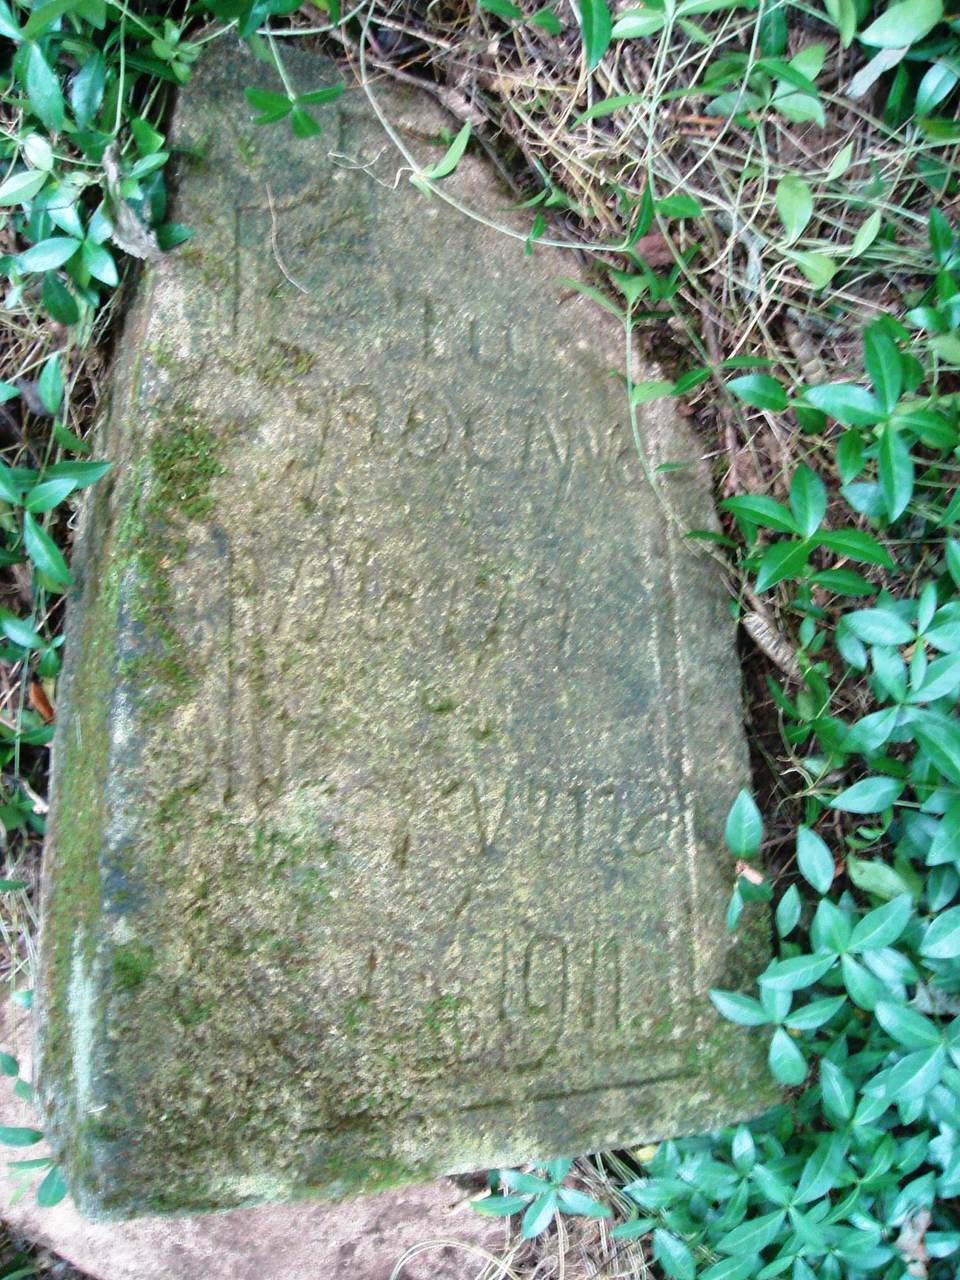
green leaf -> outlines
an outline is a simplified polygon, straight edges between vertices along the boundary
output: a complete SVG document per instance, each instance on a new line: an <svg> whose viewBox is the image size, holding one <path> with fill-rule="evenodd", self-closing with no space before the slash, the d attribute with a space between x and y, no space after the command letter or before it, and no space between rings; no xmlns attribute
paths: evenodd
<svg viewBox="0 0 960 1280"><path fill-rule="evenodd" d="M896 613L887 608L878 607L854 611L844 616L844 622L858 638L868 644L887 646L896 646L911 643L916 639L914 628Z"/></svg>
<svg viewBox="0 0 960 1280"><path fill-rule="evenodd" d="M50 416L55 416L61 405L64 387L61 369L59 352L54 352L45 362L39 378L37 388L42 405Z"/></svg>
<svg viewBox="0 0 960 1280"><path fill-rule="evenodd" d="M784 1024L792 1029L804 1031L817 1029L831 1019L847 1002L844 995L833 997L828 997L813 1001L791 1012L784 1020Z"/></svg>
<svg viewBox="0 0 960 1280"><path fill-rule="evenodd" d="M636 405L648 403L673 394L674 383L663 380L646 380L639 383L634 384L630 392L631 404Z"/></svg>
<svg viewBox="0 0 960 1280"><path fill-rule="evenodd" d="M561 1211L568 1214L598 1218L608 1218L612 1216L612 1210L582 1192L569 1188L560 1188L558 1192L558 1205Z"/></svg>
<svg viewBox="0 0 960 1280"><path fill-rule="evenodd" d="M111 287L116 286L120 280L115 262L111 254L105 247L88 239L83 242L81 255L84 264L92 277Z"/></svg>
<svg viewBox="0 0 960 1280"><path fill-rule="evenodd" d="M772 1020L758 1001L743 994L714 989L709 991L709 997L721 1016L739 1025L752 1026L766 1025Z"/></svg>
<svg viewBox="0 0 960 1280"><path fill-rule="evenodd" d="M883 412L873 393L858 385L846 383L835 383L809 388L804 394L804 400L845 425L861 427L875 425L884 417Z"/></svg>
<svg viewBox="0 0 960 1280"><path fill-rule="evenodd" d="M856 34L857 20L857 13L855 0L825 0L826 11L836 27L840 36L841 43L844 48L848 48ZM828 179L840 175L833 173L831 166L831 171L828 175Z"/></svg>
<svg viewBox="0 0 960 1280"><path fill-rule="evenodd" d="M28 492L24 504L26 510L36 514L48 511L55 507L76 488L75 482L66 476L49 480L37 485Z"/></svg>
<svg viewBox="0 0 960 1280"><path fill-rule="evenodd" d="M34 565L53 583L62 588L73 586L73 580L62 555L50 536L27 511L24 515L24 544L28 555Z"/></svg>
<svg viewBox="0 0 960 1280"><path fill-rule="evenodd" d="M522 1238L527 1239L534 1238L548 1228L554 1218L557 1207L557 1193L554 1189L547 1193L536 1197L529 1205L522 1219Z"/></svg>
<svg viewBox="0 0 960 1280"><path fill-rule="evenodd" d="M773 962L758 979L761 986L774 991L793 991L811 986L826 974L836 961L835 954L804 954Z"/></svg>
<svg viewBox="0 0 960 1280"><path fill-rule="evenodd" d="M869 912L857 922L853 930L849 945L850 951L876 950L890 945L899 938L908 924L913 913L913 901L911 895L903 894Z"/></svg>
<svg viewBox="0 0 960 1280"><path fill-rule="evenodd" d="M800 534L804 537L811 537L820 526L826 512L827 502L826 488L818 476L806 464L801 464L794 473L790 490L790 504L798 524Z"/></svg>
<svg viewBox="0 0 960 1280"><path fill-rule="evenodd" d="M32 1145L43 1140L43 1133L35 1129L0 1125L0 1143L11 1146L20 1147Z"/></svg>
<svg viewBox="0 0 960 1280"><path fill-rule="evenodd" d="M960 786L960 726L945 719L930 716L929 720L917 720L913 727L914 736L923 749L943 775L956 786Z"/></svg>
<svg viewBox="0 0 960 1280"><path fill-rule="evenodd" d="M6 206L18 204L29 200L37 194L47 180L48 174L39 170L21 170L8 177L0 186L0 206Z"/></svg>
<svg viewBox="0 0 960 1280"><path fill-rule="evenodd" d="M719 1239L716 1246L718 1251L735 1257L741 1257L758 1253L772 1243L777 1237L786 1217L783 1209L746 1221Z"/></svg>
<svg viewBox="0 0 960 1280"><path fill-rule="evenodd" d="M296 103L302 106L324 105L336 100L345 92L345 84L341 82L297 96Z"/></svg>
<svg viewBox="0 0 960 1280"><path fill-rule="evenodd" d="M799 826L797 834L797 861L800 872L818 893L825 894L831 889L835 872L835 866L833 857L823 840L814 832L805 826Z"/></svg>
<svg viewBox="0 0 960 1280"><path fill-rule="evenodd" d="M798 533L796 521L790 511L781 503L764 495L744 495L722 501L721 507L730 512L737 518L749 523L783 532Z"/></svg>
<svg viewBox="0 0 960 1280"><path fill-rule="evenodd" d="M727 384L728 389L741 400L754 407L773 412L783 412L788 406L788 398L781 384L775 379L767 375L759 374L751 374L733 379Z"/></svg>
<svg viewBox="0 0 960 1280"><path fill-rule="evenodd" d="M852 883L864 892L885 899L890 899L911 891L910 887L894 869L882 861L861 859L852 854L847 857L846 865L847 873Z"/></svg>
<svg viewBox="0 0 960 1280"><path fill-rule="evenodd" d="M55 134L60 132L64 123L65 104L58 77L51 68L39 44L33 43L29 46L26 65L25 85L32 110L50 132Z"/></svg>
<svg viewBox="0 0 960 1280"><path fill-rule="evenodd" d="M785 937L789 935L799 922L801 914L801 904L796 885L791 885L782 896L777 906L775 917L777 930L780 937Z"/></svg>
<svg viewBox="0 0 960 1280"><path fill-rule="evenodd" d="M284 94L252 87L248 87L243 91L248 102L257 112L265 114L280 113L280 117L287 114L292 106L291 100Z"/></svg>
<svg viewBox="0 0 960 1280"><path fill-rule="evenodd" d="M943 17L943 0L901 0L889 8L859 35L860 42L873 47L897 49L914 44L926 36Z"/></svg>
<svg viewBox="0 0 960 1280"><path fill-rule="evenodd" d="M581 0L581 27L584 49L586 54L588 70L592 71L598 66L609 46L612 36L612 20L605 0Z"/></svg>
<svg viewBox="0 0 960 1280"><path fill-rule="evenodd" d="M902 434L891 422L882 427L878 463L879 479L889 520L895 520L906 508L912 496L914 484L914 463L908 446Z"/></svg>
<svg viewBox="0 0 960 1280"><path fill-rule="evenodd" d="M729 850L738 858L749 859L755 856L759 852L763 831L761 815L753 799L747 790L741 789L729 811L725 827L725 841Z"/></svg>
<svg viewBox="0 0 960 1280"><path fill-rule="evenodd" d="M25 273L51 270L60 267L70 259L81 246L81 241L71 237L51 237L37 243L18 255L15 260L19 269Z"/></svg>
<svg viewBox="0 0 960 1280"><path fill-rule="evenodd" d="M618 18L612 29L612 38L618 39L643 38L657 33L663 28L665 21L664 13L653 10L625 10Z"/></svg>
<svg viewBox="0 0 960 1280"><path fill-rule="evenodd" d="M495 1195L471 1202L471 1207L477 1212L485 1216L509 1216L526 1208L529 1201L529 1196L518 1195Z"/></svg>
<svg viewBox="0 0 960 1280"><path fill-rule="evenodd" d="M868 326L864 333L864 363L878 399L885 412L891 412L899 399L903 389L903 367L899 351L894 342L877 324Z"/></svg>
<svg viewBox="0 0 960 1280"><path fill-rule="evenodd" d="M537 26L554 36L560 35L563 30L562 24L556 15L547 5L536 11L529 20L532 24Z"/></svg>
<svg viewBox="0 0 960 1280"><path fill-rule="evenodd" d="M551 1188L552 1183L536 1175L513 1169L500 1169L499 1174L500 1182L511 1190L528 1195L546 1194Z"/></svg>
<svg viewBox="0 0 960 1280"><path fill-rule="evenodd" d="M811 285L817 290L825 288L831 281L837 269L837 263L827 255L819 252L811 252L790 251L787 256L798 266L801 272Z"/></svg>
<svg viewBox="0 0 960 1280"><path fill-rule="evenodd" d="M828 1059L822 1059L820 1063L820 1083L823 1100L826 1107L833 1116L843 1120L849 1119L853 1113L855 1096L853 1085L839 1067ZM832 1188L827 1187L818 1193L822 1195Z"/></svg>
<svg viewBox="0 0 960 1280"><path fill-rule="evenodd" d="M945 61L937 61L930 65L918 86L915 105L915 111L918 116L928 115L945 98L949 95L960 80L960 68Z"/></svg>
<svg viewBox="0 0 960 1280"><path fill-rule="evenodd" d="M854 148L852 143L847 143L837 152L827 171L824 179L828 182L833 181L843 175L849 167L853 159Z"/></svg>
<svg viewBox="0 0 960 1280"><path fill-rule="evenodd" d="M942 1045L907 1055L894 1066L865 1086L863 1092L869 1094L876 1093L891 1100L907 1100L921 1097L935 1087L940 1081L946 1060L945 1052Z"/></svg>
<svg viewBox="0 0 960 1280"><path fill-rule="evenodd" d="M0 1072L9 1077L17 1077L19 1073L19 1066L16 1058L5 1052L0 1052Z"/></svg>
<svg viewBox="0 0 960 1280"><path fill-rule="evenodd" d="M295 137L302 139L307 139L318 136L322 131L320 125L306 109L299 105L294 105L290 112L290 122L291 130Z"/></svg>
<svg viewBox="0 0 960 1280"><path fill-rule="evenodd" d="M909 1049L927 1049L942 1043L943 1037L939 1028L929 1019L917 1011L904 1005L891 1001L878 1001L874 1009L874 1015L887 1034Z"/></svg>
<svg viewBox="0 0 960 1280"><path fill-rule="evenodd" d="M85 55L83 64L72 80L69 93L71 107L78 126L84 130L92 126L103 99L106 77L106 64L100 51L89 51Z"/></svg>
<svg viewBox="0 0 960 1280"><path fill-rule="evenodd" d="M470 140L470 121L468 120L447 149L446 155L435 164L429 165L423 172L424 177L434 181L448 177L457 167Z"/></svg>
<svg viewBox="0 0 960 1280"><path fill-rule="evenodd" d="M812 545L806 541L793 541L785 540L773 544L766 549L760 564L756 581L756 590L760 592L766 591L782 581L799 576L806 569Z"/></svg>
<svg viewBox="0 0 960 1280"><path fill-rule="evenodd" d="M110 470L112 463L108 461L70 461L58 462L44 471L45 479L49 480L63 478L70 478L77 489L91 485L97 481Z"/></svg>
<svg viewBox="0 0 960 1280"><path fill-rule="evenodd" d="M621 95L615 95L595 103L578 116L571 127L576 128L590 120L612 114L625 107L642 103L648 100L649 95L644 93L633 93Z"/></svg>
<svg viewBox="0 0 960 1280"><path fill-rule="evenodd" d="M661 1228L657 1228L653 1234L653 1253L666 1275L676 1280L696 1280L696 1266L692 1255L687 1245L677 1236Z"/></svg>
<svg viewBox="0 0 960 1280"><path fill-rule="evenodd" d="M506 21L522 21L524 17L523 11L508 0L478 0L478 8L492 13Z"/></svg>
<svg viewBox="0 0 960 1280"><path fill-rule="evenodd" d="M786 244L792 244L797 240L809 222L813 211L813 199L809 185L803 178L791 174L783 178L778 184L775 199L778 212L786 233Z"/></svg>
<svg viewBox="0 0 960 1280"><path fill-rule="evenodd" d="M880 231L882 224L882 215L879 209L870 214L857 231L848 253L849 258L856 258L862 255L875 241Z"/></svg>
<svg viewBox="0 0 960 1280"><path fill-rule="evenodd" d="M873 564L893 570L896 566L888 550L872 535L856 529L824 532L817 537L817 544L830 550L836 554L860 563Z"/></svg>
<svg viewBox="0 0 960 1280"><path fill-rule="evenodd" d="M38 1187L35 1200L40 1208L50 1208L61 1202L68 1193L68 1187L61 1167L56 1165L51 1168Z"/></svg>
<svg viewBox="0 0 960 1280"><path fill-rule="evenodd" d="M832 808L843 811L861 814L878 813L891 806L903 792L905 783L897 779L879 775L865 778L847 788L829 802Z"/></svg>
<svg viewBox="0 0 960 1280"><path fill-rule="evenodd" d="M803 1083L807 1074L807 1065L803 1054L783 1028L779 1026L775 1031L769 1048L768 1063L772 1075L781 1083L795 1086Z"/></svg>
<svg viewBox="0 0 960 1280"><path fill-rule="evenodd" d="M699 1280L748 1280L757 1274L757 1259L752 1255L745 1258L730 1257L722 1259L699 1274Z"/></svg>
<svg viewBox="0 0 960 1280"><path fill-rule="evenodd" d="M941 913L930 923L925 932L919 948L921 955L931 959L954 959L960 956L960 907L954 907Z"/></svg>

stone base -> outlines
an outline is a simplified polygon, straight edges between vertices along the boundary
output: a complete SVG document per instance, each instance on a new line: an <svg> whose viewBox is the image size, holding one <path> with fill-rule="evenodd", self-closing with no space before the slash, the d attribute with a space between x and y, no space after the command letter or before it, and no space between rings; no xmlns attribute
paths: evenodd
<svg viewBox="0 0 960 1280"><path fill-rule="evenodd" d="M260 1207L186 1217L152 1217L129 1222L91 1222L81 1216L68 1198L50 1210L37 1206L32 1182L24 1192L7 1170L7 1161L47 1154L46 1144L24 1149L4 1148L0 1161L0 1220L30 1239L43 1244L96 1280L288 1280L292 1277L308 1277L312 1280L390 1280L404 1251L422 1242L439 1242L404 1265L395 1280L459 1280L479 1269L478 1248L497 1254L504 1244L504 1223L478 1216L468 1205L469 1191L450 1178L336 1204L303 1203ZM23 1078L31 1078L31 1018L21 1014L13 1024L7 1012L0 1011L0 1047L18 1058ZM31 1105L14 1097L12 1079L0 1077L0 1125L39 1127Z"/></svg>

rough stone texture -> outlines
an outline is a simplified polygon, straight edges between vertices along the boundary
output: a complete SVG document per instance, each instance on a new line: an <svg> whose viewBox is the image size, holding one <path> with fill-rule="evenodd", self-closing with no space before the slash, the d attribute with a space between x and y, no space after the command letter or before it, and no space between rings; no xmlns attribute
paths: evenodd
<svg viewBox="0 0 960 1280"><path fill-rule="evenodd" d="M91 1224L68 1199L51 1209L38 1208L32 1188L43 1174L34 1174L27 1191L0 1161L0 1222L54 1251L95 1280L340 1280L390 1280L406 1252L433 1241L433 1246L406 1261L396 1280L463 1280L482 1271L482 1250L499 1257L505 1252L506 1236L503 1222L479 1216L468 1205L469 1190L449 1179L358 1198L336 1205L318 1202L265 1206L178 1218L168 1216ZM31 1027L25 1017L10 1018L0 1003L0 1047L18 1057L23 1078L30 1078ZM37 1118L29 1104L15 1097L11 1080L0 1077L0 1125L34 1127ZM23 1158L48 1153L44 1146L9 1154Z"/></svg>
<svg viewBox="0 0 960 1280"><path fill-rule="evenodd" d="M452 1172L708 1128L758 1110L766 1100L760 1043L714 1018L705 988L749 980L763 943L732 948L722 924L733 868L720 843L723 818L745 771L737 668L723 590L707 563L686 549L642 475L617 382L622 337L607 316L557 283L573 263L545 249L526 259L519 244L392 180L396 158L360 92L325 110L322 141L252 127L241 88L270 74L236 50L208 62L178 108L179 218L197 231L189 245L148 272L125 334L101 449L116 465L85 514L71 624L45 890L41 1097L80 1206L99 1215L197 1210L312 1195L335 1197ZM428 162L442 117L422 98L379 89L386 113ZM697 443L667 410L641 421L650 463L695 460ZM691 465L668 482L669 503L692 525L711 520L704 477ZM499 200L486 168L468 158L449 187L473 208ZM290 64L303 90L332 82L331 65L304 54Z"/></svg>

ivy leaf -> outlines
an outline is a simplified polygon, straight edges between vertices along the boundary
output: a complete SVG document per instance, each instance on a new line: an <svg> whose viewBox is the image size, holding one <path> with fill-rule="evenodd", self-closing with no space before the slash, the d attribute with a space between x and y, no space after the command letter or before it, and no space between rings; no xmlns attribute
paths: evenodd
<svg viewBox="0 0 960 1280"><path fill-rule="evenodd" d="M598 66L609 46L612 36L612 19L605 0L581 0L581 28L584 48L587 58L588 70L592 71Z"/></svg>

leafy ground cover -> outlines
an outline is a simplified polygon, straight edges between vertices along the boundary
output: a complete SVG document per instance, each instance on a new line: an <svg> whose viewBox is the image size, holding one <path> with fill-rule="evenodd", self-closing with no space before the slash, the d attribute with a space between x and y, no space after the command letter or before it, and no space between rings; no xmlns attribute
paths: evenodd
<svg viewBox="0 0 960 1280"><path fill-rule="evenodd" d="M0 400L2 568L0 743L7 864L2 888L6 975L15 998L29 1002L35 881L76 494L105 472L85 441L102 378L120 276L135 260L171 250L190 233L167 219L165 121L170 90L187 81L205 42L236 29L277 72L276 91L247 95L262 126L322 135L324 107L341 85L299 95L282 69L290 41L318 42L342 59L345 78L374 96L380 76L417 79L460 119L425 171L400 154L426 198L444 198L443 181L468 146L485 148L528 216L527 253L567 243L583 251L593 275L585 290L670 370L657 380L624 380L630 407L668 396L700 421L715 470L724 531L687 530L692 542L721 563L743 631L755 784L731 809L726 842L738 876L727 923L769 902L778 954L753 991L712 993L720 1015L767 1030L771 1073L785 1087L785 1104L749 1125L646 1149L493 1174L478 1209L516 1222L516 1238L491 1275L666 1275L680 1280L953 1277L960 1252L960 512L957 479L960 262L956 160L960 19L938 0L825 0L820 4L719 0L515 4L510 0L426 6L374 0L355 9L285 0L226 0L141 14L117 0L0 0L3 71L0 269L8 281ZM44 1198L65 1192L57 1171L45 1171Z"/></svg>

